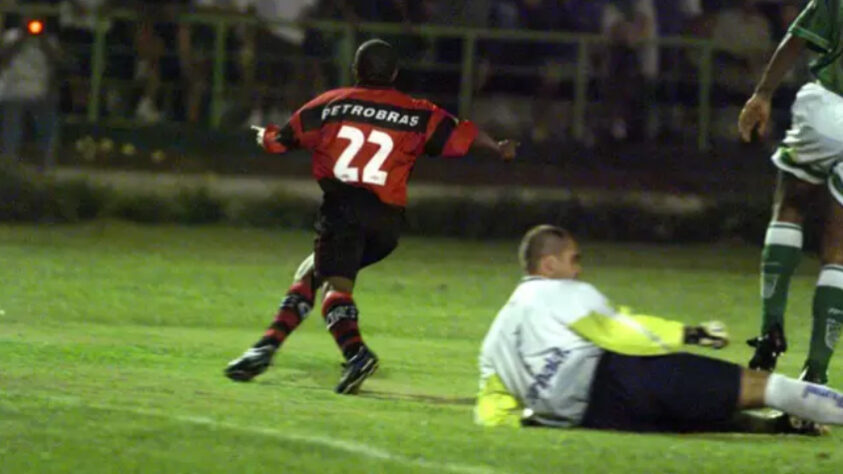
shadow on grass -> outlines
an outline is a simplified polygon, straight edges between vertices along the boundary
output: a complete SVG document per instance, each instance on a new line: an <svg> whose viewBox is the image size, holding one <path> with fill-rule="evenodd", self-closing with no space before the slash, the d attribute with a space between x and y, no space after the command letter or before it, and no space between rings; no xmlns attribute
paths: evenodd
<svg viewBox="0 0 843 474"><path fill-rule="evenodd" d="M285 386L302 390L329 391L333 392L341 374L342 364L325 363L325 361L305 360L298 360L291 366L276 366L271 376L258 379L252 382L258 385L269 386ZM475 397L454 397L414 393L406 393L381 390L374 390L366 389L364 383L364 388L356 395L362 398L381 400L406 401L438 405L453 405L472 406L475 402ZM381 369L374 376L380 379L390 379L389 370Z"/></svg>
<svg viewBox="0 0 843 474"><path fill-rule="evenodd" d="M453 397L423 394L392 392L377 390L370 390L362 389L356 396L362 398L380 400L405 401L439 405L451 405L472 406L475 402L475 398L471 397ZM333 392L335 384L333 380L329 383L314 385L311 383L296 383L290 379L281 380L277 379L265 379L250 382L261 386L286 386L301 390L324 392L328 391ZM315 381L311 376L309 382Z"/></svg>
<svg viewBox="0 0 843 474"><path fill-rule="evenodd" d="M386 400L405 401L412 401L431 404L448 405L474 405L475 401L474 397L451 397L421 394L415 394L380 391L373 391L362 389L357 396L365 398L369 398Z"/></svg>

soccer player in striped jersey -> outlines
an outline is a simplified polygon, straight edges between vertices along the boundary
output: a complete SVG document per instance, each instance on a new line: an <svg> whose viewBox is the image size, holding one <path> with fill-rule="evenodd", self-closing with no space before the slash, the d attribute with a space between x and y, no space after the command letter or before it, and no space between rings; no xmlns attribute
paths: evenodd
<svg viewBox="0 0 843 474"><path fill-rule="evenodd" d="M358 310L352 295L358 271L385 258L396 248L403 221L408 181L415 162L421 155L459 157L471 152L489 152L504 160L514 159L517 143L512 141L496 141L470 121L461 121L431 102L403 94L392 87L398 72L398 56L390 44L380 40L370 40L358 47L353 66L358 85L325 92L297 110L284 126L256 127L258 144L269 152L281 154L294 149L306 149L312 152L313 174L323 192L323 200L317 216L314 252L301 264L274 320L260 340L226 367L225 375L236 381L247 381L265 371L282 343L308 315L313 305L316 291L324 284L327 288L321 305L324 321L347 362L335 391L342 394L356 393L363 381L378 368L378 359L364 342L358 326Z"/></svg>
<svg viewBox="0 0 843 474"><path fill-rule="evenodd" d="M828 365L843 326L843 58L843 5L840 0L811 0L794 22L775 52L754 92L740 114L738 126L743 140L750 141L755 130L764 135L769 120L773 93L794 62L807 48L818 54L810 65L815 81L806 84L800 89L792 106L792 124L781 144L772 156L772 161L779 170L779 178L772 218L767 231L762 255L761 274L762 320L760 337L749 341L756 351L749 363L750 368L772 371L779 355L787 350L784 319L790 281L800 259L803 240L802 224L807 216L824 204L826 195L832 195L825 219L820 256L822 266L813 297L813 324L808 355L803 367L801 379L826 384Z"/></svg>
<svg viewBox="0 0 843 474"><path fill-rule="evenodd" d="M496 317L483 342L479 361L481 380L475 415L476 422L486 426L521 426L525 424L560 427L581 426L590 428L630 431L727 431L820 433L821 427L814 424L796 425L791 417L781 413L768 418L739 413L746 409L772 407L813 422L843 425L843 395L826 387L762 371L747 369L732 363L679 351L683 346L696 345L719 349L729 343L725 325L715 322L692 326L655 317L617 311L596 288L578 279L581 269L577 241L564 229L543 224L530 230L523 239L518 253L526 275Z"/></svg>

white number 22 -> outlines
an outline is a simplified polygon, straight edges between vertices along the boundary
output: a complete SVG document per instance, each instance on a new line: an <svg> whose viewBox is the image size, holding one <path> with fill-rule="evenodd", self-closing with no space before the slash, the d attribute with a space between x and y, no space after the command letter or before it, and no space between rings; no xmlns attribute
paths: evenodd
<svg viewBox="0 0 843 474"><path fill-rule="evenodd" d="M361 130L353 126L343 125L339 131L337 137L349 140L349 143L338 159L333 169L335 177L344 182L362 182L367 184L384 185L387 179L387 172L380 169L392 151L394 145L391 137L386 133L376 130L372 130L367 139ZM366 141L378 145L378 150L370 159L364 168L361 181L358 169L349 165L361 149Z"/></svg>

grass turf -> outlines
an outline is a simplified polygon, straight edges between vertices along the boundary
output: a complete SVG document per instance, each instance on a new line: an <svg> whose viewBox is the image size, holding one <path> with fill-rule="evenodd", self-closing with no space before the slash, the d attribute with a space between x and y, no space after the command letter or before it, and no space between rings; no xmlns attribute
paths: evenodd
<svg viewBox="0 0 843 474"><path fill-rule="evenodd" d="M477 383L476 358L479 344L494 315L519 278L513 242L471 242L407 237L393 256L361 274L356 292L365 339L382 358L381 368L356 398L331 393L340 373L340 358L316 311L288 341L270 371L249 384L234 384L222 376L222 367L259 337L311 242L310 234L226 228L143 227L109 221L77 226L0 226L0 472L270 472L274 473L379 472L537 473L542 472L835 472L842 462L839 431L826 438L721 434L683 435L643 435L567 430L484 430L471 424L471 406ZM758 324L757 279L758 249L738 244L659 246L584 243L585 278L617 302L639 310L691 322L719 317L730 325L735 344L717 354L743 364L751 354L741 341L755 334ZM810 299L818 263L807 258L792 285L788 326L791 349L779 364L782 371L795 376L806 352L810 323ZM843 381L843 363L837 362L830 373L832 383Z"/></svg>

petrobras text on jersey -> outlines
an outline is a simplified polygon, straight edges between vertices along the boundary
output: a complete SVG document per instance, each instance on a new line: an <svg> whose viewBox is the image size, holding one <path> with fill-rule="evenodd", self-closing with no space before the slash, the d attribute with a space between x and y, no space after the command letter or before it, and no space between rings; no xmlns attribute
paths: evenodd
<svg viewBox="0 0 843 474"><path fill-rule="evenodd" d="M410 127L415 127L421 122L421 117L417 114L403 113L378 107L347 103L326 105L322 111L322 120L324 121L331 117L338 117L342 116L359 117L392 123L399 125L406 125Z"/></svg>
<svg viewBox="0 0 843 474"><path fill-rule="evenodd" d="M377 126L404 131L417 132L424 132L431 117L431 111L423 109L407 108L388 104L352 99L347 99L334 102L303 112L303 119L307 128L320 126L325 123L343 121L369 123ZM319 125L313 122L318 121Z"/></svg>

